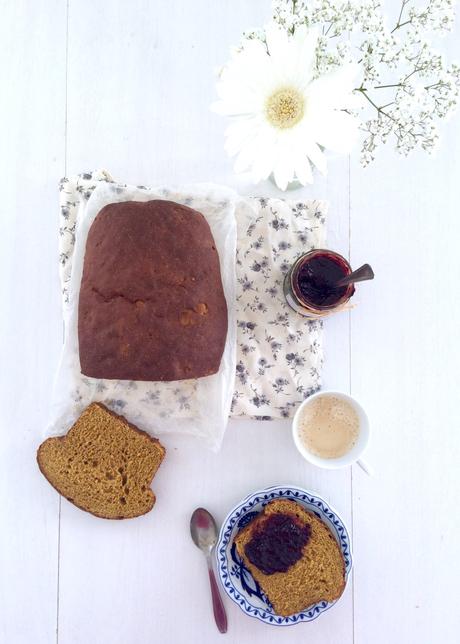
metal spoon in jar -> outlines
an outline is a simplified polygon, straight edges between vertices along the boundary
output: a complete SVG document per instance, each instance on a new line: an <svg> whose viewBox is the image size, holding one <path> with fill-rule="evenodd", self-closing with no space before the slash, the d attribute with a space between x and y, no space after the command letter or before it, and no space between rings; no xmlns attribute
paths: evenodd
<svg viewBox="0 0 460 644"><path fill-rule="evenodd" d="M354 271L348 275L340 279L335 285L335 287L341 287L349 285L349 284L374 279L374 273L372 267L368 264L364 264L359 268Z"/></svg>
<svg viewBox="0 0 460 644"><path fill-rule="evenodd" d="M222 633L227 633L227 617L217 584L212 565L211 553L217 541L217 529L215 521L211 514L205 508L197 508L193 513L190 522L190 530L192 539L197 547L204 553L207 563L211 589L214 617L219 631Z"/></svg>

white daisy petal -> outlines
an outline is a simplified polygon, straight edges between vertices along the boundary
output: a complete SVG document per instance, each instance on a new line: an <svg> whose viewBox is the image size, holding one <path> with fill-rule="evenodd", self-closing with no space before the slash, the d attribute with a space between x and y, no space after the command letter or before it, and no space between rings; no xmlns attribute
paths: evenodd
<svg viewBox="0 0 460 644"><path fill-rule="evenodd" d="M345 112L334 110L329 113L327 117L322 122L318 122L316 129L316 141L322 146L335 152L343 154L349 153L356 141L358 133L358 122L354 117Z"/></svg>
<svg viewBox="0 0 460 644"><path fill-rule="evenodd" d="M270 56L274 58L283 58L288 55L289 43L288 33L276 23L272 22L267 26L265 31L267 48Z"/></svg>
<svg viewBox="0 0 460 644"><path fill-rule="evenodd" d="M236 155L246 143L255 137L255 118L246 118L248 119L235 121L228 126L225 134L226 138L225 149L230 156Z"/></svg>
<svg viewBox="0 0 460 644"><path fill-rule="evenodd" d="M260 157L260 143L259 141L258 132L256 131L241 144L235 163L235 171L238 173L247 171L252 169L254 165Z"/></svg>
<svg viewBox="0 0 460 644"><path fill-rule="evenodd" d="M252 170L256 178L256 182L267 179L272 172L276 162L278 147L276 133L272 128L265 126L260 129L259 135L255 141L258 149L258 154L253 164Z"/></svg>
<svg viewBox="0 0 460 644"><path fill-rule="evenodd" d="M289 183L289 176L286 172L285 167L281 164L277 164L274 169L273 174L274 179L277 186L280 190L285 191Z"/></svg>
<svg viewBox="0 0 460 644"><path fill-rule="evenodd" d="M239 153L235 161L234 169L237 174L242 173L248 171L251 167L253 162L254 156L254 149L250 146L245 146Z"/></svg>
<svg viewBox="0 0 460 644"><path fill-rule="evenodd" d="M296 41L296 59L293 64L297 74L297 81L300 87L304 90L312 79L316 55L316 49L318 38L318 33L315 28L308 30L305 26L296 30L295 43Z"/></svg>
<svg viewBox="0 0 460 644"><path fill-rule="evenodd" d="M210 107L211 111L224 116L237 117L245 117L254 113L254 112L259 110L259 106L255 103L249 100L243 101L241 100L232 102L223 100L212 103Z"/></svg>
<svg viewBox="0 0 460 644"><path fill-rule="evenodd" d="M293 61L296 57L296 52L297 48L292 38L289 38L288 33L277 25L271 24L266 30L267 47L269 52L269 59L271 64L272 76L278 83L289 82L296 71L293 65Z"/></svg>
<svg viewBox="0 0 460 644"><path fill-rule="evenodd" d="M343 103L347 97L352 97L352 90L359 86L358 80L359 66L352 64L348 64L334 70L320 77L312 82L308 88L308 95L310 100L316 102L323 107L337 108L342 109L349 106Z"/></svg>
<svg viewBox="0 0 460 644"><path fill-rule="evenodd" d="M281 190L285 190L290 182L294 180L295 176L294 156L289 146L283 146L280 150L273 172L274 178L277 185Z"/></svg>
<svg viewBox="0 0 460 644"><path fill-rule="evenodd" d="M318 145L313 142L311 142L305 145L305 150L306 154L315 167L318 169L321 174L325 175L327 172L327 161L325 156Z"/></svg>
<svg viewBox="0 0 460 644"><path fill-rule="evenodd" d="M295 173L296 177L302 185L310 184L313 183L313 176L311 166L309 160L304 152L298 152L294 160Z"/></svg>

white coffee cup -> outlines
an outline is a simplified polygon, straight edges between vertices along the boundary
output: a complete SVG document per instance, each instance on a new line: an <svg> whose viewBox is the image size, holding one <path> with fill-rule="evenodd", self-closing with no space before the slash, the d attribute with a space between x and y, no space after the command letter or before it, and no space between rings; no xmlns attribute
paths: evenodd
<svg viewBox="0 0 460 644"><path fill-rule="evenodd" d="M369 442L370 434L370 427L368 417L362 406L356 400L350 396L341 392L333 391L320 391L306 399L298 408L293 419L292 427L294 442L298 450L305 460L319 467L327 469L338 469L356 463L368 474L371 474L369 466L363 461L361 457ZM304 409L315 399L319 397L330 397L328 396L341 399L347 402L354 410L358 416L359 424L359 432L356 441L349 451L342 456L337 458L323 458L309 451L305 444L300 437L299 425Z"/></svg>

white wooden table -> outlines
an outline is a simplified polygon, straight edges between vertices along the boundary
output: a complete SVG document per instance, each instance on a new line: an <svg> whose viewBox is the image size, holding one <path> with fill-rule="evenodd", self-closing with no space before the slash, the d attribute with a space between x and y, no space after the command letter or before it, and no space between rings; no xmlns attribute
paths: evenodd
<svg viewBox="0 0 460 644"><path fill-rule="evenodd" d="M378 277L373 283L359 287L356 310L326 321L324 386L354 393L363 403L372 418L373 440L367 456L376 471L372 479L356 468L331 473L308 466L294 450L287 423L230 422L221 452L215 456L188 439L164 438L169 453L153 484L159 501L151 514L133 521L111 522L95 519L62 500L40 475L34 457L47 416L52 382L63 338L57 266L57 182L61 176L101 167L127 182L153 184L214 180L259 195L275 189L240 185L223 150L224 120L208 112L214 96L214 67L224 62L243 29L262 24L269 17L269 0L129 0L0 0L0 174L2 181L0 252L1 434L0 459L0 642L7 644L176 644L221 642L213 623L204 562L188 536L190 511L203 504L221 521L230 507L254 488L290 481L322 494L341 513L352 531L356 567L344 597L332 610L311 624L277 630L247 617L225 597L229 620L228 643L306 642L352 644L452 644L459 641L458 577L460 424L459 420L460 228L459 205L460 118L448 124L436 160L420 154L404 160L385 150L366 172L355 158L333 161L328 177L296 195L330 199L329 246L350 255L353 266L370 260ZM451 37L451 55L460 53Z"/></svg>

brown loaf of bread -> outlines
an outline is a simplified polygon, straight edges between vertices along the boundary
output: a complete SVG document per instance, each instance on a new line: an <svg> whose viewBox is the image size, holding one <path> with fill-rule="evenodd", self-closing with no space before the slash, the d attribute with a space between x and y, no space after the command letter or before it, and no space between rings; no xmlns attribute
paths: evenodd
<svg viewBox="0 0 460 644"><path fill-rule="evenodd" d="M154 200L146 202L128 202L109 204L98 213L88 233L79 301L78 331L81 372L85 375L97 378L150 381L170 381L208 376L218 371L226 340L227 326L227 307L221 279L219 259L210 227L202 214L188 207L170 201Z"/></svg>

